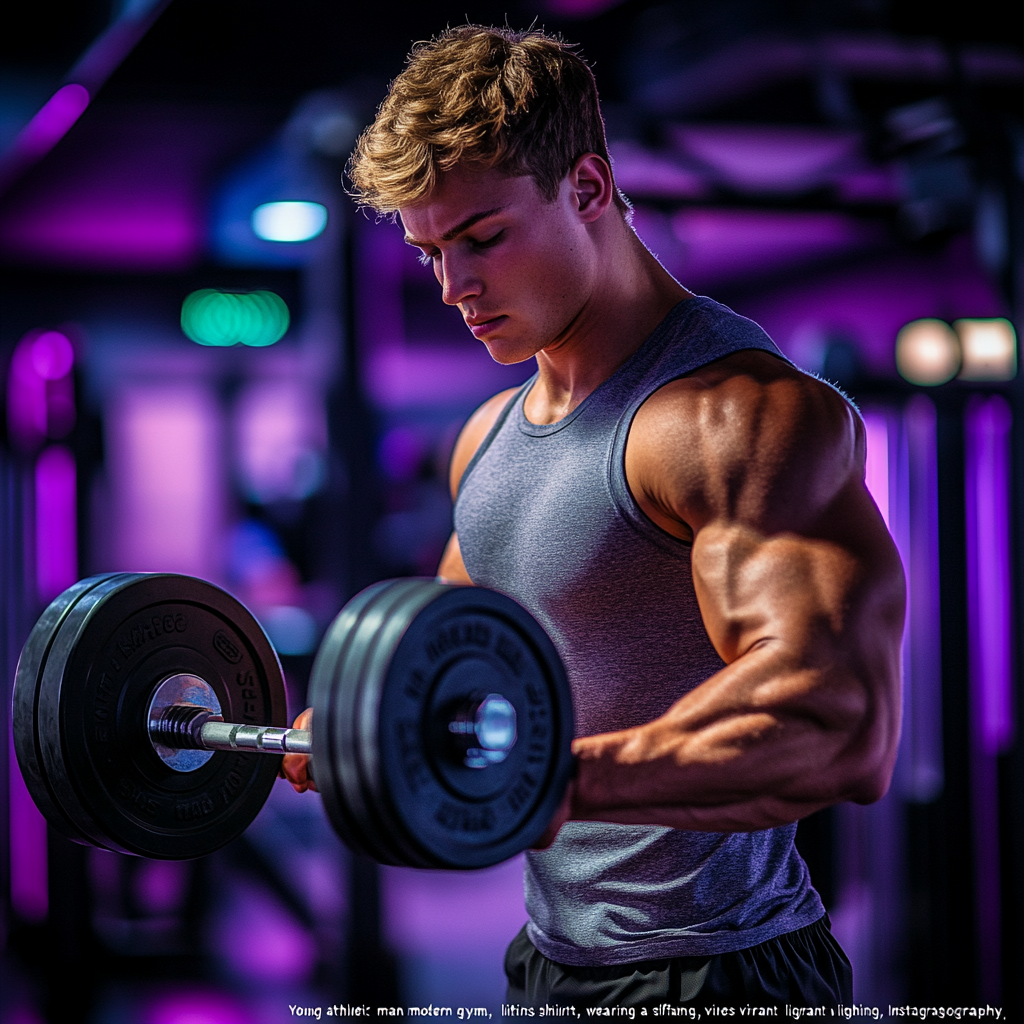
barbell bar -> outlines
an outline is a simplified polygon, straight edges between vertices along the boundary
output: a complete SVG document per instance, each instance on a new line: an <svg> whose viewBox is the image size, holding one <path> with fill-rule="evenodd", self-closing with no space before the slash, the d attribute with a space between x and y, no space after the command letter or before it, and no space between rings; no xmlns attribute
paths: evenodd
<svg viewBox="0 0 1024 1024"><path fill-rule="evenodd" d="M183 750L236 751L256 753L310 755L312 748L311 731L303 729L248 725L224 722L212 707L179 702L160 707L158 712L149 716L149 736L157 755L172 767L176 767L175 757ZM454 744L461 749L465 766L479 769L504 761L517 739L515 708L499 694L488 694L481 700L468 700L447 725Z"/></svg>

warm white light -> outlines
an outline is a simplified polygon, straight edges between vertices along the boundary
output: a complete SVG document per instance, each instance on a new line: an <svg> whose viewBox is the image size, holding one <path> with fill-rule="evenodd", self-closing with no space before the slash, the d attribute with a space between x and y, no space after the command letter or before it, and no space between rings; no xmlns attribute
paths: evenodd
<svg viewBox="0 0 1024 1024"><path fill-rule="evenodd" d="M327 223L328 211L324 206L318 203L306 201L280 201L262 204L252 212L252 227L255 234L263 240L278 242L301 242L310 240L321 234Z"/></svg>
<svg viewBox="0 0 1024 1024"><path fill-rule="evenodd" d="M953 324L961 344L963 360L960 376L966 380L1011 380L1016 374L1016 338L1014 328L1008 320L1001 318L987 319L960 319Z"/></svg>
<svg viewBox="0 0 1024 1024"><path fill-rule="evenodd" d="M911 383L922 385L937 385L949 381L957 374L961 364L960 342L955 332L943 321L935 319L919 319L906 324L899 332L896 343L896 363L900 374Z"/></svg>

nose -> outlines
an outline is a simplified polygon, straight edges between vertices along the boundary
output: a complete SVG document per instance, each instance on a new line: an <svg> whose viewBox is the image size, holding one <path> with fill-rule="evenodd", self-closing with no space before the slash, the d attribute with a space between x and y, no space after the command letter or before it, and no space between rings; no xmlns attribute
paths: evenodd
<svg viewBox="0 0 1024 1024"><path fill-rule="evenodd" d="M464 262L450 256L446 256L435 262L435 271L442 288L442 301L448 305L457 306L478 296L482 290L482 282Z"/></svg>

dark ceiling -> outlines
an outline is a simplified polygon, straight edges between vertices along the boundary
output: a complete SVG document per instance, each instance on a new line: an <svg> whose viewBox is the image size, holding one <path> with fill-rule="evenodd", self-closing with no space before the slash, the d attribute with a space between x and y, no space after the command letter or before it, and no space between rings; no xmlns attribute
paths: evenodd
<svg viewBox="0 0 1024 1024"><path fill-rule="evenodd" d="M680 60L694 61L744 35L782 30L809 37L835 28L944 39L955 46L973 42L1020 43L1022 36L1010 3L980 0L967 6L926 0L663 0L629 0L616 4L598 0L505 0L465 0L375 4L325 0L175 0L106 87L110 97L245 100L285 103L311 89L369 79L388 79L399 69L410 42L465 20L521 26L536 22L582 44L585 53L596 65L607 99L624 100L623 58L627 51L649 47L652 34ZM8 68L66 70L111 17L111 0L41 0L21 7L0 39L0 65ZM566 17L567 10L599 12L590 16Z"/></svg>
<svg viewBox="0 0 1024 1024"><path fill-rule="evenodd" d="M946 147L943 188L970 188L959 152L972 149L980 167L989 124L1004 125L1024 112L1024 59L1019 28L1007 3L977 0L968 7L917 0L641 0L461 0L372 4L322 0L174 0L113 73L68 135L0 199L0 254L8 267L33 262L32 245L51 229L67 238L72 191L92 218L115 216L134 201L136 220L177 205L179 231L195 235L164 268L183 267L194 261L212 183L240 158L274 134L301 98L318 89L341 89L356 120L369 121L389 79L400 70L410 43L464 20L524 26L536 23L579 43L596 70L612 138L636 145L649 180L660 154L679 162L678 123L782 125L822 132L855 132L881 186L857 199L855 214L893 216L899 201L886 195L903 159L890 124L892 111L936 98L960 128L928 144ZM106 22L146 0L51 0L24 6L0 43L0 73L6 83L32 82L44 100ZM745 194L720 179L692 193L646 194L641 180L629 192L635 198L676 209L682 203L850 208L833 186ZM965 227L966 201L957 198L950 225ZM117 270L143 269L122 261Z"/></svg>

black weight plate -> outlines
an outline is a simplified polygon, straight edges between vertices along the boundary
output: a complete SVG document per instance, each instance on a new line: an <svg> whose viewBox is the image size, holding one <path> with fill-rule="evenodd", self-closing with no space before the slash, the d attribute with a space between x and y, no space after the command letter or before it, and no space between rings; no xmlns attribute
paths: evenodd
<svg viewBox="0 0 1024 1024"><path fill-rule="evenodd" d="M272 787L279 763L276 758L218 751L206 764L191 773L176 772L157 757L148 740L145 715L154 688L168 675L189 671L208 681L216 693L225 719L249 724L286 725L284 681L274 651L258 623L238 601L209 582L165 573L111 577L79 598L58 629L39 684L37 731L42 762L56 802L90 843L116 851L166 859L185 859L211 853L241 833L258 813Z"/></svg>
<svg viewBox="0 0 1024 1024"><path fill-rule="evenodd" d="M474 868L496 864L533 844L548 826L565 792L572 768L573 717L569 687L561 661L545 632L519 604L498 593L480 588L436 585L438 595L415 618L396 646L383 681L379 712L381 795L433 867ZM469 696L499 693L513 705L517 714L518 739L505 761L480 769L469 767L452 751L447 727L454 707Z"/></svg>
<svg viewBox="0 0 1024 1024"><path fill-rule="evenodd" d="M314 671L314 767L330 818L345 842L383 862L422 867L471 868L494 864L529 846L540 836L558 807L571 771L572 708L568 685L558 656L542 628L514 601L490 590L442 585L431 579L403 579L378 584L353 599L330 630ZM499 692L516 707L519 738L505 762L482 769L467 768L453 749L447 729L453 706L470 697ZM331 779L322 785L324 757L330 757Z"/></svg>
<svg viewBox="0 0 1024 1024"><path fill-rule="evenodd" d="M329 627L319 647L310 675L310 703L313 708L312 749L312 770L328 817L335 830L348 846L374 857L367 848L367 840L359 823L349 809L344 795L343 774L356 769L345 761L351 749L344 734L343 726L351 719L351 711L338 711L338 705L348 704L349 688L344 684L341 670L362 615L380 588L379 584L362 591L348 602Z"/></svg>
<svg viewBox="0 0 1024 1024"><path fill-rule="evenodd" d="M362 775L362 755L358 708L374 701L364 695L366 663L383 635L405 626L410 619L402 616L402 606L411 588L415 591L422 580L391 580L371 586L351 600L328 629L310 676L313 712L313 770L329 817L339 835L349 846L383 863L407 864L412 853L396 843L386 827L382 827Z"/></svg>
<svg viewBox="0 0 1024 1024"><path fill-rule="evenodd" d="M17 759L30 795L49 822L63 835L82 843L87 839L61 809L54 796L46 776L40 753L37 729L38 691L43 669L58 631L68 613L81 597L101 583L121 574L103 574L79 581L54 599L33 627L19 657L13 695L13 735Z"/></svg>
<svg viewBox="0 0 1024 1024"><path fill-rule="evenodd" d="M386 862L412 866L426 866L420 846L403 828L400 817L394 816L382 785L381 715L380 710L384 682L398 645L409 626L428 604L438 596L438 585L434 579L407 578L386 582L378 591L363 618L350 648L342 676L357 683L348 690L351 702L348 718L355 772L345 776L346 792L353 810L369 834L376 838L378 847L385 851Z"/></svg>

